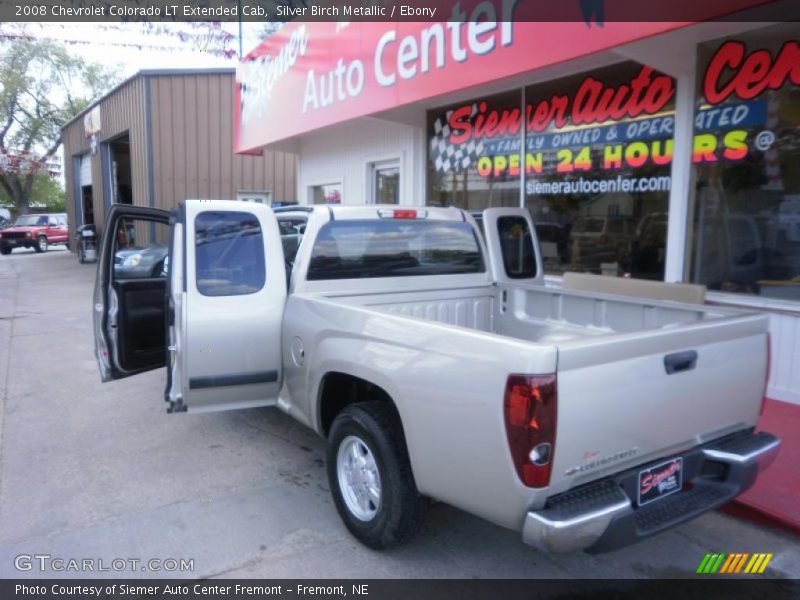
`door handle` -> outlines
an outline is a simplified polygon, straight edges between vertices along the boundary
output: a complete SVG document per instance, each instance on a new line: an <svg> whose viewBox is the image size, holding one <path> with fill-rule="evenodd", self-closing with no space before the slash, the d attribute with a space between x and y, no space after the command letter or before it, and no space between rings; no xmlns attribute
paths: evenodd
<svg viewBox="0 0 800 600"><path fill-rule="evenodd" d="M695 368L698 356L697 352L693 350L666 355L664 358L664 366L667 374L669 375L681 372L693 370Z"/></svg>

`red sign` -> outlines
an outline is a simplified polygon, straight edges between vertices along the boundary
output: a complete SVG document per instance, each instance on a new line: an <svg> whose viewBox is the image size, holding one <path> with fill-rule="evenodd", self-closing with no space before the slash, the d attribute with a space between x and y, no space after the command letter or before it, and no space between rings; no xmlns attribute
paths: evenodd
<svg viewBox="0 0 800 600"><path fill-rule="evenodd" d="M650 22L606 22L603 27L585 25L583 21L549 23L512 21L522 0L496 0L492 2L455 3L449 22L355 22L292 22L270 37L242 61L237 70L235 151L245 152L323 127L511 77L682 27L688 23ZM765 0L722 0L709 10L708 18L759 3Z"/></svg>
<svg viewBox="0 0 800 600"><path fill-rule="evenodd" d="M656 114L670 102L675 92L673 79L666 75L655 73L653 69L645 66L631 82L614 87L608 86L591 76L584 79L573 96L558 94L526 106L526 131L538 133L553 128L564 128L569 122L573 125L583 125ZM463 143L471 139L479 140L518 135L520 124L520 108L506 109L488 109L486 101L482 101L476 106L471 101L452 111L448 122L451 133L449 141L456 144Z"/></svg>
<svg viewBox="0 0 800 600"><path fill-rule="evenodd" d="M707 101L713 105L720 104L732 96L745 100L753 99L765 91L780 89L788 80L795 86L800 85L800 42L793 40L785 43L774 59L769 50L761 49L747 53L745 43L738 41L728 41L721 46L709 62L704 77L703 93Z"/></svg>

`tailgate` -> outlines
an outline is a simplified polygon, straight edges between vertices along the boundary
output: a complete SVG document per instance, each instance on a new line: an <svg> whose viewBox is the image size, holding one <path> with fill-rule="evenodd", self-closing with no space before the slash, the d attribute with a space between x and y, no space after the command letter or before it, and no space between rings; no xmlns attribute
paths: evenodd
<svg viewBox="0 0 800 600"><path fill-rule="evenodd" d="M554 494L621 470L674 454L735 431L754 426L758 419L766 374L768 317L763 315L738 315L678 327L576 341L559 345L557 378L558 394L557 433L550 493Z"/></svg>

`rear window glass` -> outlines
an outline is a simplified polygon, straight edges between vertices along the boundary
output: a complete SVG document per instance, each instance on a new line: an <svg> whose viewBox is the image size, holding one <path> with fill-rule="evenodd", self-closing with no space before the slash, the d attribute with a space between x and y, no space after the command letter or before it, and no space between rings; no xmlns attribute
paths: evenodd
<svg viewBox="0 0 800 600"><path fill-rule="evenodd" d="M486 271L474 229L465 222L430 221L394 219L392 220L335 221L327 224L320 230L315 243L307 276L308 280L346 279L478 273Z"/></svg>
<svg viewBox="0 0 800 600"><path fill-rule="evenodd" d="M208 296L227 296L251 294L261 290L265 283L265 253L262 233L257 216L247 212L208 211L199 214L195 221L195 254L197 287L201 294Z"/></svg>
<svg viewBox="0 0 800 600"><path fill-rule="evenodd" d="M278 222L284 254L285 261L288 263L293 263L299 248L300 243L302 240L306 225L306 219L290 218L279 218Z"/></svg>
<svg viewBox="0 0 800 600"><path fill-rule="evenodd" d="M515 279L536 277L536 266L533 240L528 222L525 218L513 216L498 217L498 232L504 266L507 276Z"/></svg>

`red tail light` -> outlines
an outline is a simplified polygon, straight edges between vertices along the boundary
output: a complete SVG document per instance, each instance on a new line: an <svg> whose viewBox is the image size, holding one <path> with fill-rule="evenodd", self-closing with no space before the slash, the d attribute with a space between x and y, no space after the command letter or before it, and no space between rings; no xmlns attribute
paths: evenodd
<svg viewBox="0 0 800 600"><path fill-rule="evenodd" d="M393 218L398 219L414 219L418 216L416 210L393 210Z"/></svg>
<svg viewBox="0 0 800 600"><path fill-rule="evenodd" d="M767 360L766 369L763 392L762 397L761 403L759 411L759 415L763 415L767 396L767 391L769 380L771 368L771 336L769 332L767 333L766 342Z"/></svg>
<svg viewBox="0 0 800 600"><path fill-rule="evenodd" d="M530 376L517 374L508 376L504 401L504 415L509 446L513 462L520 480L528 487L543 488L549 485L555 446L557 406L557 390L555 374Z"/></svg>

